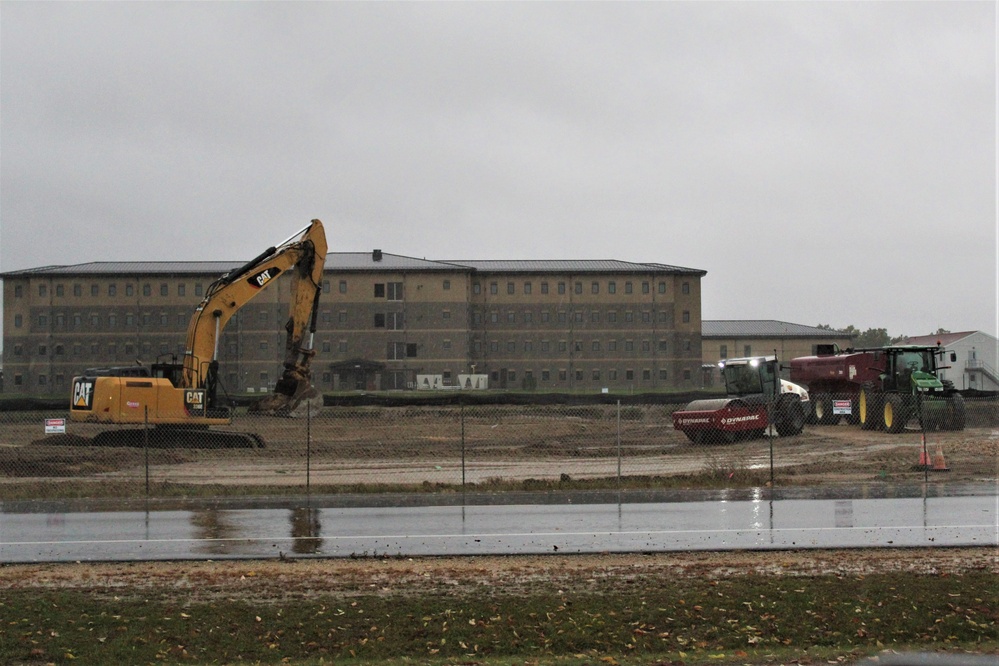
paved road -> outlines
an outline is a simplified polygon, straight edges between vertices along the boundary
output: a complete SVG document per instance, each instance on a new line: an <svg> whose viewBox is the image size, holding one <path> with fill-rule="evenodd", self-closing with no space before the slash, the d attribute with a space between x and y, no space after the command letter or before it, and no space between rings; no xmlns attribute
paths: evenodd
<svg viewBox="0 0 999 666"><path fill-rule="evenodd" d="M299 557L398 556L680 551L711 550L942 546L999 546L999 498L993 495L859 499L767 499L751 494L746 498L703 501L573 502L571 498L556 503L431 506L326 506L320 500L284 501L278 506L106 511L69 511L53 505L36 507L0 505L0 562L101 561Z"/></svg>

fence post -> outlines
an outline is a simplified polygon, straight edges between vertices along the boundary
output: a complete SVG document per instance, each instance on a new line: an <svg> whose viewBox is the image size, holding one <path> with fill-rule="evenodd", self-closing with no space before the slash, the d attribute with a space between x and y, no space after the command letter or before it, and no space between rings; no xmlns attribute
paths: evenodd
<svg viewBox="0 0 999 666"><path fill-rule="evenodd" d="M464 398L459 396L460 416L461 438L461 459L463 506L464 502L466 489L466 460L465 437L464 404Z"/></svg>
<svg viewBox="0 0 999 666"><path fill-rule="evenodd" d="M310 497L311 489L311 408L306 411L307 419L307 449L306 472L306 491L307 497Z"/></svg>
<svg viewBox="0 0 999 666"><path fill-rule="evenodd" d="M143 443L144 455L145 487L145 494L147 500L150 494L149 467L149 429L148 406L144 406L144 413Z"/></svg>
<svg viewBox="0 0 999 666"><path fill-rule="evenodd" d="M617 475L618 487L620 488L622 481L622 463L621 440L621 402L619 398L617 401L616 428L617 458Z"/></svg>

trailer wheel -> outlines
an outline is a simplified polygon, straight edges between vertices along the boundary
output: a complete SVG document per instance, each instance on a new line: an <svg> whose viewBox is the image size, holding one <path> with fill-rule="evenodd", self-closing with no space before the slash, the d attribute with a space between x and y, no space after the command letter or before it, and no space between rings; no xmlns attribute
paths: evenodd
<svg viewBox="0 0 999 666"><path fill-rule="evenodd" d="M890 433L900 433L904 428L906 421L904 414L905 410L902 403L902 399L898 395L892 394L886 396L883 405L883 418L885 430Z"/></svg>
<svg viewBox="0 0 999 666"><path fill-rule="evenodd" d="M800 434L803 429L805 422L805 413L799 397L795 395L787 395L777 406L777 410L775 428L780 436L791 436Z"/></svg>
<svg viewBox="0 0 999 666"><path fill-rule="evenodd" d="M966 409L964 400L962 395L958 394L953 394L948 400L946 420L945 427L950 430L964 430L966 423Z"/></svg>
<svg viewBox="0 0 999 666"><path fill-rule="evenodd" d="M814 407L815 422L820 425L835 425L839 417L834 414L832 403L832 396L829 394L817 394L813 399Z"/></svg>
<svg viewBox="0 0 999 666"><path fill-rule="evenodd" d="M873 430L879 428L878 417L879 411L876 397L867 388L862 388L858 397L858 414L861 427L866 430Z"/></svg>

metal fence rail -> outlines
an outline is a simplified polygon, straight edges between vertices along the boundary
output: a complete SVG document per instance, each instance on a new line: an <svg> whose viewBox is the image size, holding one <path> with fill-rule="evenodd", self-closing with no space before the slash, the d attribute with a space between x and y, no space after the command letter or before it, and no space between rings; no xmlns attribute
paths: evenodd
<svg viewBox="0 0 999 666"><path fill-rule="evenodd" d="M0 412L0 500L72 498L219 498L239 496L288 496L317 493L433 492L638 488L649 489L784 487L957 482L995 484L999 457L999 402L993 397L964 400L962 429L946 429L940 420L928 425L913 417L897 434L855 425L854 413L818 418L809 407L809 422L797 436L737 438L733 441L695 444L673 427L671 415L678 405L645 404L400 406L324 407L317 416L297 419L259 416L239 411L229 427L179 432L138 426L139 438L119 427L69 421L67 412ZM262 439L262 445L221 431L252 433ZM66 419L64 432L55 424L46 435L45 419Z"/></svg>

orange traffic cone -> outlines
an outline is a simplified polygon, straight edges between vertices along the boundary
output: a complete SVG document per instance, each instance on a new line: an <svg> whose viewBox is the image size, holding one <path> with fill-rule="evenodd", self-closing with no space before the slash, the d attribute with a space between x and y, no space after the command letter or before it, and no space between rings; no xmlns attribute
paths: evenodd
<svg viewBox="0 0 999 666"><path fill-rule="evenodd" d="M930 457L927 451L926 445L925 434L924 434L921 439L920 451L918 464L913 468L916 470L923 470L928 469L931 465Z"/></svg>
<svg viewBox="0 0 999 666"><path fill-rule="evenodd" d="M945 462L942 448L938 443L933 464L932 471L941 472L950 471Z"/></svg>

